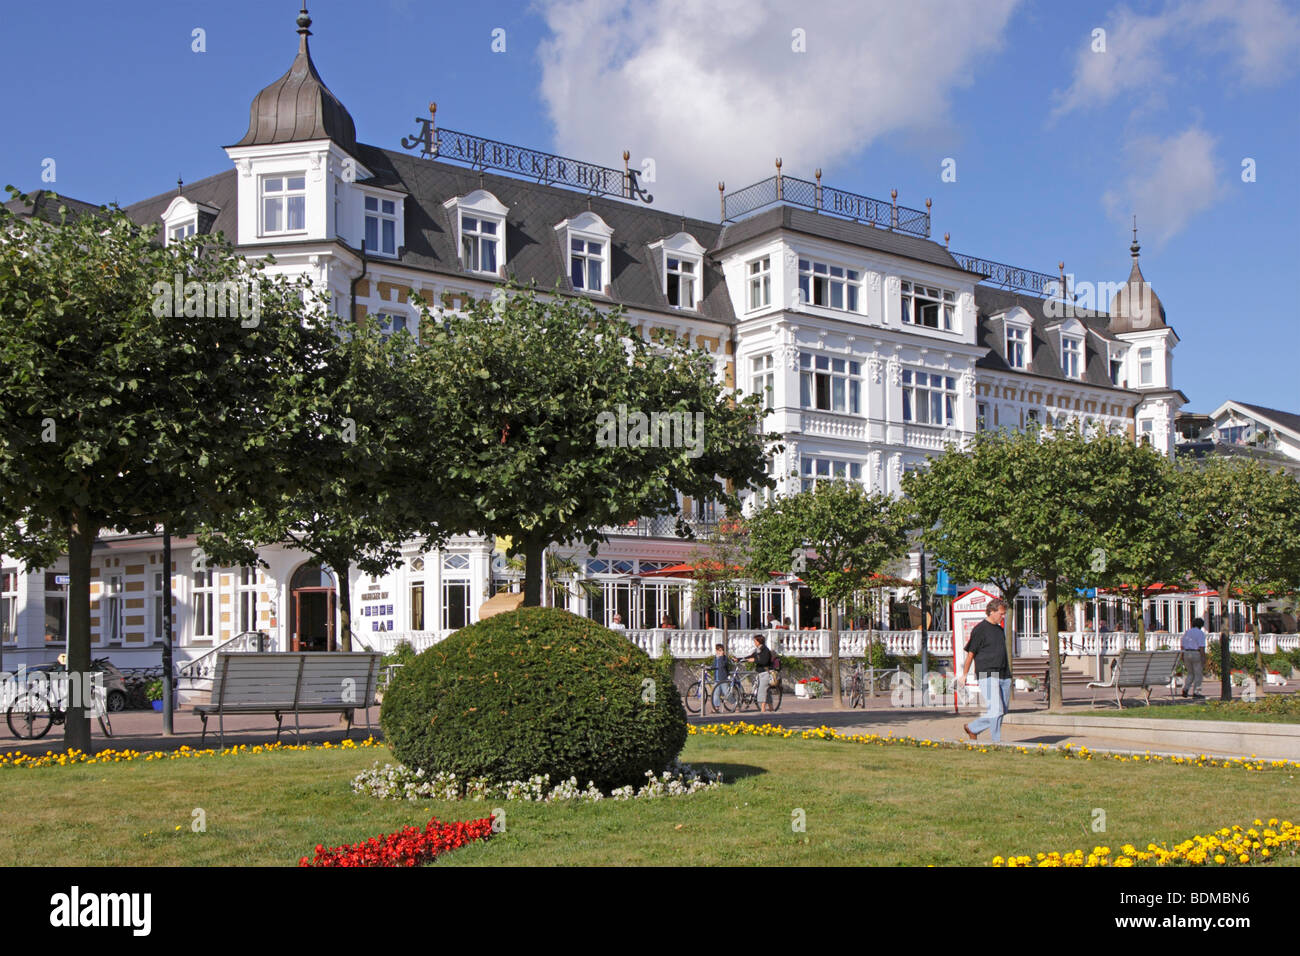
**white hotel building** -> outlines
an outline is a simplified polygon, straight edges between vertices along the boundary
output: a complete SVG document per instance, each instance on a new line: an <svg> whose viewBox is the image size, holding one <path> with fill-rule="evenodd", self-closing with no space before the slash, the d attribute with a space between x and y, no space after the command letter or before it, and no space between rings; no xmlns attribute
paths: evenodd
<svg viewBox="0 0 1300 956"><path fill-rule="evenodd" d="M277 271L307 274L345 316L351 311L420 334L409 290L434 303L445 294L482 296L507 277L624 307L634 325L683 333L714 356L718 377L742 392L765 391L774 410L766 423L785 443L772 469L783 492L836 476L896 494L904 472L978 429L1080 421L1145 437L1168 454L1174 446L1174 418L1185 398L1173 385L1174 332L1138 267L1138 246L1132 246L1133 305L1121 294L1111 313L1086 311L1064 318L1050 296L1055 278L956 254L930 236L930 215L783 175L720 197L719 223L654 210L636 176L436 128L430 117L399 151L358 143L352 117L319 77L308 50L309 18L299 19L299 48L287 73L255 95L247 134L226 149L232 166L221 173L127 207L132 218L170 238L223 231L246 256L275 255ZM403 636L420 647L475 619L490 595L513 584L497 542L466 536L428 554L413 540L400 567L377 581L357 574L341 583L302 554L280 546L263 550L269 569L192 570L193 540L175 540L172 571L177 659L195 659L246 631L264 630L278 649L337 647L337 586L350 587L358 643L384 650ZM572 588L570 608L608 623L617 610L631 628L654 628L666 612L679 627L700 626L683 580L643 575L686 560L695 544L672 535L673 519L649 519L615 531L596 556L560 544L601 587L594 597ZM126 667L158 663L165 569L157 536L105 536L93 553L92 650ZM61 566L33 571L3 559L3 648L6 667L50 659L63 648L66 605ZM774 613L805 626L819 610L797 583L756 586L742 628ZM715 518L685 499L681 509L690 522L705 527ZM1032 596L1022 614L1021 631L1036 632Z"/></svg>

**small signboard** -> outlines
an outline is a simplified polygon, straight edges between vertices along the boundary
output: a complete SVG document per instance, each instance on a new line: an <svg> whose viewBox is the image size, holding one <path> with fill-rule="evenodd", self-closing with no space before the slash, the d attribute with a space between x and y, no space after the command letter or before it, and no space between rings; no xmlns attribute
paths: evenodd
<svg viewBox="0 0 1300 956"><path fill-rule="evenodd" d="M54 579L57 586L68 586L70 583L70 575L66 574L56 574Z"/></svg>
<svg viewBox="0 0 1300 956"><path fill-rule="evenodd" d="M978 623L985 619L987 605L996 596L981 588L976 587L967 591L953 601L952 609L954 668L959 675L965 656L965 646L969 640L971 632ZM973 669L967 676L966 685L969 698L978 695L979 690L978 679ZM956 689L954 691L954 709L958 705Z"/></svg>

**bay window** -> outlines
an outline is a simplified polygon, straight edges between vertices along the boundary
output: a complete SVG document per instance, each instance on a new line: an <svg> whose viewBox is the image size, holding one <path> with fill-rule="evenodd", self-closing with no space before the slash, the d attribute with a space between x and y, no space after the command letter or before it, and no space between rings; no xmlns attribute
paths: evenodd
<svg viewBox="0 0 1300 956"><path fill-rule="evenodd" d="M819 481L849 481L860 482L862 478L862 463L816 456L801 455L801 491L811 491Z"/></svg>
<svg viewBox="0 0 1300 956"><path fill-rule="evenodd" d="M752 311L769 306L771 301L771 282L770 257L765 257L748 262L748 310Z"/></svg>
<svg viewBox="0 0 1300 956"><path fill-rule="evenodd" d="M397 217L395 200L372 196L366 196L364 201L365 209L365 241L367 252L388 256L396 256Z"/></svg>
<svg viewBox="0 0 1300 956"><path fill-rule="evenodd" d="M835 309L858 312L859 271L802 258L799 261L799 286L803 303Z"/></svg>
<svg viewBox="0 0 1300 956"><path fill-rule="evenodd" d="M901 314L903 323L947 331L954 331L955 295L952 291L924 286L903 280L900 284L901 296Z"/></svg>
<svg viewBox="0 0 1300 956"><path fill-rule="evenodd" d="M305 231L305 202L306 198L305 173L268 176L262 178L262 231L263 235Z"/></svg>
<svg viewBox="0 0 1300 956"><path fill-rule="evenodd" d="M801 371L800 378L801 408L860 414L860 363L842 358L802 352L800 356Z"/></svg>
<svg viewBox="0 0 1300 956"><path fill-rule="evenodd" d="M903 420L910 423L950 426L953 422L956 399L956 385L954 376L903 369L902 376Z"/></svg>

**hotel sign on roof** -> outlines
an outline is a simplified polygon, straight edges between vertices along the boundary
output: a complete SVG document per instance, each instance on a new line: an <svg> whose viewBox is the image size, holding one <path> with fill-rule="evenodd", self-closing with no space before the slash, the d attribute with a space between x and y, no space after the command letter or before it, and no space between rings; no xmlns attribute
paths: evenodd
<svg viewBox="0 0 1300 956"><path fill-rule="evenodd" d="M419 128L415 134L401 140L402 147L409 150L419 147L423 158L437 158L467 163L477 169L492 168L533 178L540 183L573 187L594 194L653 203L653 197L640 187L637 172L626 165L630 155L624 151L624 170L602 166L435 126L432 105L429 117L415 117Z"/></svg>

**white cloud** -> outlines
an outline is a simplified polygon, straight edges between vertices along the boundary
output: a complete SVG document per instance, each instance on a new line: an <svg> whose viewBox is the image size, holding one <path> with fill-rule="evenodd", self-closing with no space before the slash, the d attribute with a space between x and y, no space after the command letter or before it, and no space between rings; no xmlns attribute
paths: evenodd
<svg viewBox="0 0 1300 956"><path fill-rule="evenodd" d="M1217 201L1224 192L1214 154L1216 140L1201 128L1193 126L1167 138L1144 137L1133 139L1125 145L1125 166L1134 171L1120 189L1108 191L1103 195L1104 206L1111 217L1127 224L1132 214L1136 213L1141 236L1155 236L1156 244L1161 244L1183 229L1191 219Z"/></svg>
<svg viewBox="0 0 1300 956"><path fill-rule="evenodd" d="M781 0L643 0L631 5L608 0L544 0L541 7L552 37L541 45L542 93L556 131L556 147L560 152L617 167L624 147L631 150L635 167L644 156L655 159L657 181L648 186L658 208L689 211L709 218L717 215L716 182L725 177L729 191L773 174L773 158L781 156L785 173L810 179L814 170L858 153L887 133L934 129L946 119L950 91L971 81L975 66L998 50L1008 18L1019 0L985 0L979 3L919 0L901 6L888 0L819 0L793 5ZM806 53L792 51L795 29L806 31Z"/></svg>
<svg viewBox="0 0 1300 956"><path fill-rule="evenodd" d="M1178 59L1199 64L1208 57L1228 58L1230 77L1246 87L1270 85L1289 75L1300 52L1300 16L1280 0L1176 0L1154 15L1137 14L1120 5L1099 26L1105 30L1105 51L1095 51L1092 33L1081 39L1071 86L1059 95L1052 115L1058 117L1075 109L1103 106L1123 94L1147 96L1177 80L1168 63Z"/></svg>

